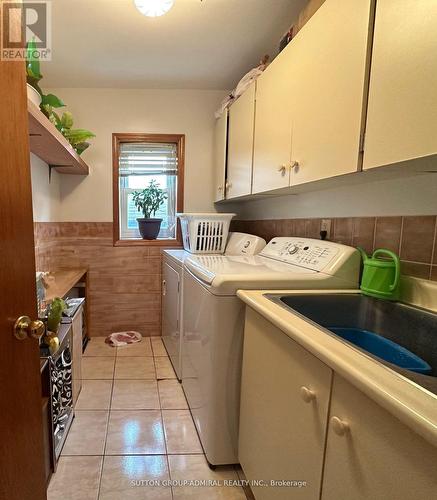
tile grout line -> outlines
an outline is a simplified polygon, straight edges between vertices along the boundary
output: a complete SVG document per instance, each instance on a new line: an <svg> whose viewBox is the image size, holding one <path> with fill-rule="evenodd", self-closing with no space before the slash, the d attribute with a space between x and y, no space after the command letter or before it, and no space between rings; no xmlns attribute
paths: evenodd
<svg viewBox="0 0 437 500"><path fill-rule="evenodd" d="M168 477L171 481L171 475L169 459L168 457L169 455L168 451L167 438L166 434L162 408L161 397L159 389L159 381L157 373L155 360L155 356L153 356L153 360L155 369L157 390L160 409L161 422L164 438L165 451L166 451L165 455L165 459L167 466L168 473ZM170 485L170 492L172 500L174 500L173 489ZM150 339L152 351L153 355L154 353L153 348L153 344Z"/></svg>
<svg viewBox="0 0 437 500"><path fill-rule="evenodd" d="M437 231L437 217L436 215L435 219L434 236L433 241L431 254L430 263L429 280L431 280L432 279L433 269L434 256L436 251Z"/></svg>
<svg viewBox="0 0 437 500"><path fill-rule="evenodd" d="M118 456L123 457L127 455L123 454L108 455L106 452L107 448L107 442L109 427L109 422L112 411L118 411L112 408L113 401L114 385L116 380L115 375L118 356L116 352L116 356L104 356L113 358L114 361L112 375L112 379L81 379L84 380L111 380L111 389L109 401L109 407L106 409L100 409L100 411L107 411L108 413L103 455L85 455L88 456L94 456L102 458L100 465L99 482L96 499L100 497L101 491L103 472L106 456ZM177 377L169 379L166 378L158 379L158 375L156 367L156 358L160 358L165 357L169 360L169 355L161 356L156 356L152 346L152 354L155 373L155 379L122 379L125 380L134 380L149 381L154 380L156 384L156 389L158 398L161 423L163 429L165 450L165 454L136 454L133 456L165 456L168 470L168 476L171 480L172 475L171 475L169 459L169 453L165 431L165 427L164 423L161 396L159 388L159 380L172 380L177 381ZM182 453L174 453L174 455L187 455L198 456L200 453L190 453L184 452ZM170 487L171 498L174 499L173 487ZM96 411L98 410L87 409L85 410L77 410L80 411ZM87 356L90 357L105 357L103 356Z"/></svg>
<svg viewBox="0 0 437 500"><path fill-rule="evenodd" d="M376 244L376 237L377 231L378 217L375 217L374 227L373 232L372 251L372 254L375 250Z"/></svg>
<svg viewBox="0 0 437 500"><path fill-rule="evenodd" d="M111 412L112 404L112 398L114 389L115 371L117 355L117 349L114 358L114 363L113 367L112 380L109 403L107 420L106 427L105 438L103 450L103 454L101 463L100 472L99 482L97 494L97 500L99 499L101 490L103 473L104 463L105 465L106 448L109 428L109 424Z"/></svg>

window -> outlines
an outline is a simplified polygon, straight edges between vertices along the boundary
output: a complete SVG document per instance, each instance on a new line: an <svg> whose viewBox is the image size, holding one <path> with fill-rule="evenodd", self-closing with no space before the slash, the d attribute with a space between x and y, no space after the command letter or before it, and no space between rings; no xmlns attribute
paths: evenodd
<svg viewBox="0 0 437 500"><path fill-rule="evenodd" d="M177 223L176 213L183 211L183 178L184 156L184 135L133 134L113 134L114 208L114 244L119 245L139 244L160 245L181 244L180 232ZM155 217L163 219L160 232L157 240L143 240L140 235L136 218L144 217L136 208L133 202L133 192L146 188L153 179L167 194L167 198L156 213Z"/></svg>

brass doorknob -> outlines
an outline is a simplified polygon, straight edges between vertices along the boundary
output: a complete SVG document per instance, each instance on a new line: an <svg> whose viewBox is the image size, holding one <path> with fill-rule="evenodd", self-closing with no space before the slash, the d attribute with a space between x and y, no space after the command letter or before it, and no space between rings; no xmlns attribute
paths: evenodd
<svg viewBox="0 0 437 500"><path fill-rule="evenodd" d="M20 316L16 321L14 325L14 333L15 337L19 340L23 340L30 336L34 338L38 339L44 334L45 330L45 324L40 320L32 320L27 316Z"/></svg>

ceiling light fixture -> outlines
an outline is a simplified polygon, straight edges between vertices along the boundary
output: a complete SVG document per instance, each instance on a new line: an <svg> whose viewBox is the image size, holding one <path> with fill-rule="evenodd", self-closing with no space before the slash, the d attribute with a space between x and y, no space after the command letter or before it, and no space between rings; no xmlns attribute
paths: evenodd
<svg viewBox="0 0 437 500"><path fill-rule="evenodd" d="M135 5L139 12L144 15L150 17L156 17L161 16L167 13L173 6L175 0L134 0Z"/></svg>

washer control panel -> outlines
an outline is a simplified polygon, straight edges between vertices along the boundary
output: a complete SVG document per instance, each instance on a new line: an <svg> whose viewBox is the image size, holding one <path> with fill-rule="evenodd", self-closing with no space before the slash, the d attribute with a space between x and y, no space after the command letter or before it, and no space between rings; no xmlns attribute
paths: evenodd
<svg viewBox="0 0 437 500"><path fill-rule="evenodd" d="M261 256L266 257L286 263L295 265L317 271L321 271L332 262L333 259L340 253L343 246L336 243L314 239L294 237L278 237L272 239L260 253Z"/></svg>

